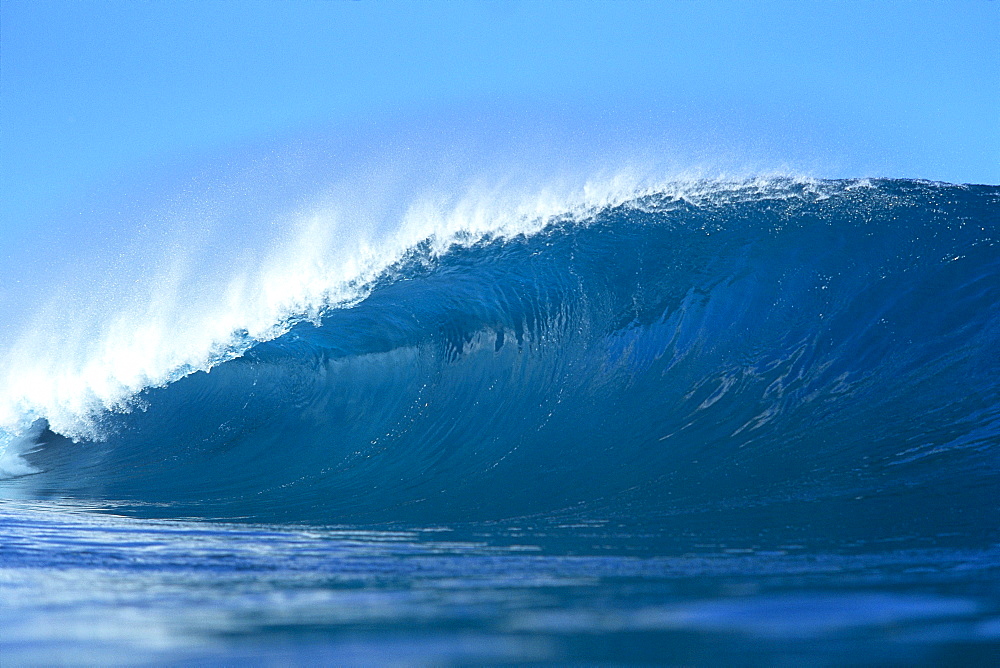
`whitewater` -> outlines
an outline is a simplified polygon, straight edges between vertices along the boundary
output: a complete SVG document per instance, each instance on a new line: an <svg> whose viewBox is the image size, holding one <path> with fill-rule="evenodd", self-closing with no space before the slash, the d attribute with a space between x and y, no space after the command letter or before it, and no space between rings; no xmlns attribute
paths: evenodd
<svg viewBox="0 0 1000 668"><path fill-rule="evenodd" d="M46 272L10 300L0 339L0 625L0 648L18 663L273 662L505 663L526 661L647 662L851 663L871 647L874 663L985 662L1000 642L1000 355L1000 187L900 179L822 179L795 173L638 167L639 163L468 170L469 156L399 161L395 146L381 166L362 162L348 175L266 162L228 181L211 180L91 230L93 238L53 245Z"/></svg>

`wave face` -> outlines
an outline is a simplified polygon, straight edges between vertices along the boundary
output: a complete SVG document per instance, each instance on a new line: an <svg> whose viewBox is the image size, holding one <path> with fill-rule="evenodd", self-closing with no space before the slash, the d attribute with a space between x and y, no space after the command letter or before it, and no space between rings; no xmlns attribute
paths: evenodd
<svg viewBox="0 0 1000 668"><path fill-rule="evenodd" d="M38 472L0 483L20 496L66 496L112 500L148 513L321 523L480 522L528 515L614 518L648 527L675 517L785 524L850 534L962 535L980 540L995 540L1000 478L1000 260L997 228L1000 188L899 181L779 182L719 186L696 197L658 192L572 219L555 217L536 234L485 238L438 253L418 244L367 287L365 299L249 347L238 357L139 394L135 410L103 414L104 440L69 439L37 423L24 461Z"/></svg>

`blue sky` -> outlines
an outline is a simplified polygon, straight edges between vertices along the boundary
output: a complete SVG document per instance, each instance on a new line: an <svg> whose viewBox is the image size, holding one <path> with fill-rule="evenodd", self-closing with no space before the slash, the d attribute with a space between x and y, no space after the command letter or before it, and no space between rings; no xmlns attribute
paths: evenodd
<svg viewBox="0 0 1000 668"><path fill-rule="evenodd" d="M319 132L334 133L379 119L390 125L410 116L452 118L463 108L502 110L508 123L535 123L550 110L573 109L566 122L630 126L635 138L669 124L677 137L689 130L689 144L709 135L738 151L752 145L778 163L805 164L821 176L884 175L968 182L1000 183L1000 3L985 1L925 2L475 2L203 1L139 2L1 0L0 11L0 242L11 244L96 198L109 197L126 174L158 173L203 160L236 160L243 149Z"/></svg>

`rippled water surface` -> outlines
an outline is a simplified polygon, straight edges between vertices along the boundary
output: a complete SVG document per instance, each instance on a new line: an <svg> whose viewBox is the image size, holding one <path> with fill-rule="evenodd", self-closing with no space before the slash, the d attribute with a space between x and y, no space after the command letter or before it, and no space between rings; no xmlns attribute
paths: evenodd
<svg viewBox="0 0 1000 668"><path fill-rule="evenodd" d="M1000 647L1000 549L896 549L889 543L819 553L800 545L702 544L655 553L649 536L630 535L607 523L571 526L552 523L378 530L343 527L311 528L132 519L71 505L5 502L0 507L0 646L5 664L288 663L448 664L559 661L769 665L988 663Z"/></svg>

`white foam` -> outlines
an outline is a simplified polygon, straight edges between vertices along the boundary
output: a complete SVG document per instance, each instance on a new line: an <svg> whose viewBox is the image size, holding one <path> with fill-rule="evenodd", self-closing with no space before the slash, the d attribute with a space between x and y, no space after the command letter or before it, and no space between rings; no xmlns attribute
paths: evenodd
<svg viewBox="0 0 1000 668"><path fill-rule="evenodd" d="M0 429L0 480L10 478L18 477L40 472L25 460L24 456L37 446L37 440L46 427L44 421L39 421L17 436L10 436Z"/></svg>

